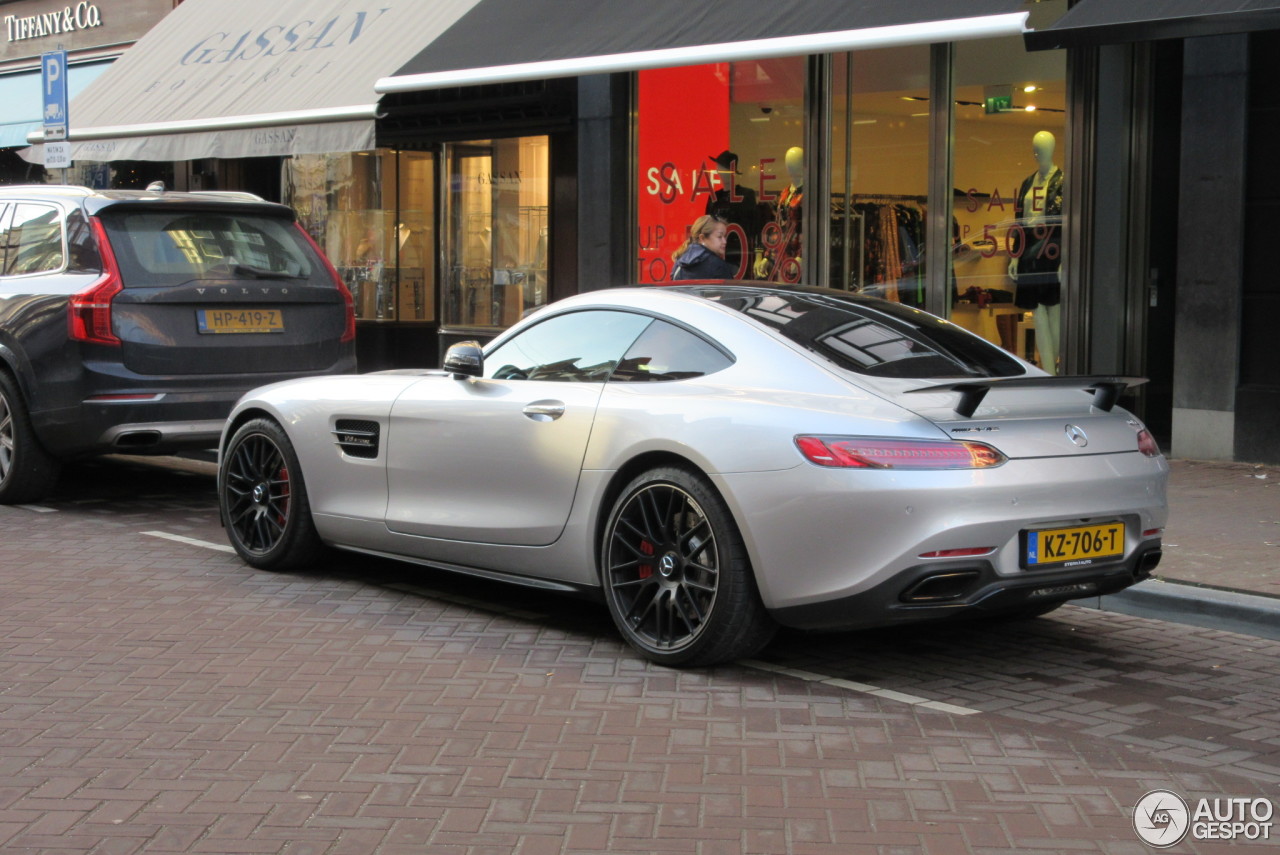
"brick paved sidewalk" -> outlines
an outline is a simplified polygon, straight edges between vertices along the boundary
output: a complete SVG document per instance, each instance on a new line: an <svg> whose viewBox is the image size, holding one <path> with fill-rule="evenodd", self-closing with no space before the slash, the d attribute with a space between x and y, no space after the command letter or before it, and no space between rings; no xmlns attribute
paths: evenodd
<svg viewBox="0 0 1280 855"><path fill-rule="evenodd" d="M360 559L315 575L285 576L254 572L225 553L149 537L92 516L0 508L0 650L0 849L6 853L433 853L842 853L1147 852L1129 825L1133 803L1147 790L1164 786L1192 796L1261 795L1262 783L1231 773L1228 759L1197 765L1112 739L997 713L954 715L834 685L736 666L686 674L647 665L622 646L600 610L504 588L487 588ZM1275 662L1280 644L1080 610L1091 621L1121 621L1125 651L1173 649L1186 657L1231 655L1237 662ZM1223 852L1223 845L1183 843L1175 852ZM1015 648L992 644L1011 666L1025 658ZM1277 746L1280 722L1253 737ZM1187 694L1217 671L1207 671L1177 691ZM1257 683L1237 691L1276 691Z"/></svg>
<svg viewBox="0 0 1280 855"><path fill-rule="evenodd" d="M1155 574L1163 579L1204 585L1280 597L1280 467L1243 464L1171 460L1170 517L1164 539L1164 560Z"/></svg>

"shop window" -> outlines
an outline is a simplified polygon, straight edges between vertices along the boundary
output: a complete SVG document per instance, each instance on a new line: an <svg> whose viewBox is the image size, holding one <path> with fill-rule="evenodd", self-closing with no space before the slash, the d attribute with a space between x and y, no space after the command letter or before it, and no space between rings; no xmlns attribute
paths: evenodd
<svg viewBox="0 0 1280 855"><path fill-rule="evenodd" d="M117 161L105 162L77 160L66 171L65 183L100 189L144 189L153 182L161 181L169 188L175 188L174 162L144 161ZM46 170L44 180L49 183L62 183L61 170Z"/></svg>
<svg viewBox="0 0 1280 855"><path fill-rule="evenodd" d="M725 220L724 264L697 265L699 249L682 265L682 275L697 277L700 270L735 278L798 282L804 278L804 262L801 251L805 212L805 115L807 58L791 57L638 72L638 277L643 283L669 280L692 227L700 217L711 215Z"/></svg>
<svg viewBox="0 0 1280 855"><path fill-rule="evenodd" d="M395 185L383 183L395 175L395 153L381 150L331 155L300 155L284 160L284 198L295 210L302 225L322 248L354 296L357 318L364 320L396 320L395 287L397 281L394 197L383 189Z"/></svg>
<svg viewBox="0 0 1280 855"><path fill-rule="evenodd" d="M435 321L435 156L428 152L375 151L326 155L298 155L284 160L284 201L296 210L299 221L325 252L354 296L357 319L373 321Z"/></svg>
<svg viewBox="0 0 1280 855"><path fill-rule="evenodd" d="M434 215L436 192L435 157L432 153L414 152L401 152L398 163L399 206L395 235L395 246L398 272L397 315L401 321L431 321L436 319L435 304L435 259L436 247Z"/></svg>
<svg viewBox="0 0 1280 855"><path fill-rule="evenodd" d="M957 43L955 50L954 180L957 188L954 209L957 226L952 253L952 320L1055 374L1061 354L1061 326L1065 264L1062 209L1075 177L1065 174L1067 144L1065 52L1060 51L1028 52L1018 38ZM1050 0L1033 7L1030 26L1043 27L1065 11L1066 0Z"/></svg>
<svg viewBox="0 0 1280 855"><path fill-rule="evenodd" d="M919 308L925 307L926 279L925 236L929 178L930 100L930 52L927 45L839 54L833 57L831 236L831 287L877 296Z"/></svg>
<svg viewBox="0 0 1280 855"><path fill-rule="evenodd" d="M543 136L468 142L446 145L446 175L449 185L445 250L444 321L445 326L498 329L514 324L526 311L546 303L548 294L549 206L549 137Z"/></svg>

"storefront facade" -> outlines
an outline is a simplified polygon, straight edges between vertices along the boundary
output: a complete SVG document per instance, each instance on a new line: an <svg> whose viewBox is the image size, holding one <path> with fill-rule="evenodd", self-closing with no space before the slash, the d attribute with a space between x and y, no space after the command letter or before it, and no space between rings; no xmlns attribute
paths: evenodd
<svg viewBox="0 0 1280 855"><path fill-rule="evenodd" d="M819 285L873 295L940 314L1056 373L1061 363L1063 220L1067 158L1071 155L1065 52L1030 55L1016 37L641 71L637 72L636 278L643 282L667 281L690 224L706 213L728 221L728 259L740 278ZM1045 20L1066 8L1065 1L1036 4L1036 17Z"/></svg>
<svg viewBox="0 0 1280 855"><path fill-rule="evenodd" d="M577 162L551 180L577 186L558 211L553 197L551 246L561 244L556 228L573 229L569 247L551 257L551 283L570 281L575 290L668 279L690 224L708 212L727 220L727 259L743 278L815 284L874 294L938 313L1054 373L1149 376L1124 402L1155 428L1167 451L1182 457L1280 462L1280 443L1269 426L1280 413L1279 369L1258 327L1280 307L1258 260L1258 230L1272 211L1266 184L1217 175L1223 138L1211 116L1221 111L1222 90L1205 91L1216 63L1234 61L1235 86L1226 104L1242 130L1228 162L1246 164L1246 145L1260 146L1271 115L1261 86L1268 34L1238 35L1234 44L1173 31L1135 11L1138 21L1121 35L1055 47L1016 35L621 70L573 78L573 137L551 145L574 150ZM1079 3L1051 1L1021 4L1031 31L1048 31ZM464 70L438 87L420 65L404 69L445 100L473 90ZM458 337L493 335L506 320L455 328L443 317L436 352ZM1197 7L1194 24L1228 31L1244 24ZM385 89L382 105L407 115L414 109L406 90ZM1254 9L1246 27L1255 30L1280 23L1273 11ZM442 246L440 294L448 293L454 262ZM1215 282L1208 307L1194 283ZM1189 203L1188 182L1211 198ZM1240 260L1222 262L1224 238ZM415 144L430 148L434 136L422 131ZM521 300L527 308L542 299L533 291ZM476 79L502 80L486 67Z"/></svg>
<svg viewBox="0 0 1280 855"><path fill-rule="evenodd" d="M69 4L63 0L5 0L0 3L0 183L42 182L48 178L40 165L24 162L17 153L28 146L27 134L42 127L42 109L40 61L41 53L62 48L68 52L68 96L74 99L137 40L166 15L182 0L121 0L117 3L86 0ZM98 165L76 171L68 180L107 187L114 177L120 185L144 186L147 181L170 176L172 164L157 166L120 162L110 167Z"/></svg>
<svg viewBox="0 0 1280 855"><path fill-rule="evenodd" d="M1280 462L1280 445L1266 426L1280 410L1280 390L1261 322L1278 298L1254 256L1267 242L1256 238L1272 207L1266 183L1212 172L1226 161L1256 173L1244 146L1223 161L1220 136L1204 114L1238 118L1240 130L1271 127L1263 89L1268 34L1187 36L1141 20L1116 37L1057 44L1040 37L1098 0L965 0L925 9L853 4L802 36L773 37L789 16L815 13L816 5L792 3L780 11L736 0L709 5L693 33L678 5L661 0L614 16L627 24L604 41L613 52L596 58L567 21L596 7L580 0L545 7L508 0L450 0L412 28L405 23L422 8L389 1L378 7L404 16L374 93L372 64L345 70L359 84L342 104L315 101L318 84L286 87L299 104L238 105L234 93L192 88L196 112L175 126L157 125L161 102L121 136L99 127L97 157L171 158L199 186L257 190L292 205L356 295L361 370L438 364L449 343L490 338L535 307L582 290L669 279L690 225L708 213L725 220L730 265L744 279L821 285L884 297L946 317L1052 373L1142 375L1152 380L1126 399L1177 456ZM351 0L327 0L323 17L290 0L301 28L287 47L265 21L234 44L209 43L216 26L173 58L180 67L226 64L243 77L304 73L258 65L279 52L304 62L371 32L381 13ZM1208 82L1225 73L1241 84L1228 99ZM502 39L511 30L558 33L554 39ZM1223 227L1238 251L1222 263ZM1211 301L1192 284L1213 280ZM351 131L340 145L325 128ZM1186 190L1209 187L1198 204ZM248 187L250 174L272 178Z"/></svg>

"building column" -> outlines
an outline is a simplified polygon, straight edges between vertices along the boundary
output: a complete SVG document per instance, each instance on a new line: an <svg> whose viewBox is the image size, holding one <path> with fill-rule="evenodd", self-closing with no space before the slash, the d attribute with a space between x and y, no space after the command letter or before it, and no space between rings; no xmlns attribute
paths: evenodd
<svg viewBox="0 0 1280 855"><path fill-rule="evenodd" d="M631 74L589 75L578 79L578 229L578 290L584 292L617 285L634 283L637 244L634 239L632 190L637 180L631 160Z"/></svg>
<svg viewBox="0 0 1280 855"><path fill-rule="evenodd" d="M1225 35L1185 39L1182 117L1173 401L1172 456L1197 459L1228 460L1234 457L1235 398L1239 372L1246 166L1246 141L1249 81L1249 40L1247 35Z"/></svg>

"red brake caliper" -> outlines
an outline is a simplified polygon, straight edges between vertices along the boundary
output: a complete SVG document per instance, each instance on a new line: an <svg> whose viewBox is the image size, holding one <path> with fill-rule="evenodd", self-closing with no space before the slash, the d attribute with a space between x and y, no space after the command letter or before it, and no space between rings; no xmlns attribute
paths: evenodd
<svg viewBox="0 0 1280 855"><path fill-rule="evenodd" d="M285 524L290 494L289 481L289 474L287 468L281 467L278 473L277 477L281 484L281 500L280 504L281 512L278 516L277 522L282 526Z"/></svg>
<svg viewBox="0 0 1280 855"><path fill-rule="evenodd" d="M653 570L652 564L640 564L638 570L639 579L646 579L652 576ZM647 556L653 556L655 552L654 544L646 540L642 540L640 544L640 552Z"/></svg>

